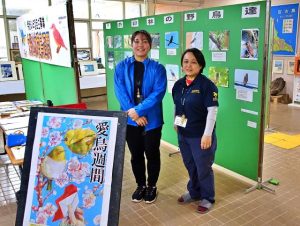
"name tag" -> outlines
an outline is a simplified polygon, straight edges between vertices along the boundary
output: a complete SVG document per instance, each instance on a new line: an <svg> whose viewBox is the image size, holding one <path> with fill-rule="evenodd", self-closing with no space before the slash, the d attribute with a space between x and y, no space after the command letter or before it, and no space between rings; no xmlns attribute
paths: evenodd
<svg viewBox="0 0 300 226"><path fill-rule="evenodd" d="M176 116L175 119L174 124L181 127L185 128L187 123L187 118L184 116Z"/></svg>

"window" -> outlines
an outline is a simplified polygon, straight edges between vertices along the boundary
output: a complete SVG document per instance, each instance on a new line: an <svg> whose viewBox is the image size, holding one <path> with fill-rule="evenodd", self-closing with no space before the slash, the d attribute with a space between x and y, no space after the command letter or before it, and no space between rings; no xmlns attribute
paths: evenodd
<svg viewBox="0 0 300 226"><path fill-rule="evenodd" d="M119 20L123 19L123 3L121 2L114 1L96 0L92 0L91 7L92 15L92 19L98 19L115 20Z"/></svg>
<svg viewBox="0 0 300 226"><path fill-rule="evenodd" d="M48 6L48 0L6 0L6 11L7 15L18 16L22 15L29 12L31 10L40 10L40 9Z"/></svg>
<svg viewBox="0 0 300 226"><path fill-rule="evenodd" d="M87 19L89 18L88 1L89 0L73 0L72 2L73 6L73 10L74 18Z"/></svg>
<svg viewBox="0 0 300 226"><path fill-rule="evenodd" d="M3 15L3 10L2 1L0 1L0 15Z"/></svg>
<svg viewBox="0 0 300 226"><path fill-rule="evenodd" d="M125 2L125 19L136 18L136 17L140 17L140 14L141 8L139 3L135 3Z"/></svg>
<svg viewBox="0 0 300 226"><path fill-rule="evenodd" d="M5 61L9 60L7 58L7 46L5 34L6 33L5 31L4 22L3 18L0 18L0 60Z"/></svg>
<svg viewBox="0 0 300 226"><path fill-rule="evenodd" d="M8 21L10 42L10 48L13 49L19 49L18 42L18 37L16 24L16 20L14 19L9 19Z"/></svg>
<svg viewBox="0 0 300 226"><path fill-rule="evenodd" d="M92 29L96 30L100 29L101 31L103 28L103 22L97 22L93 21L92 24Z"/></svg>
<svg viewBox="0 0 300 226"><path fill-rule="evenodd" d="M86 48L90 47L89 42L89 38L88 31L89 31L88 27L88 23L86 22L75 22L75 28L76 44L77 48Z"/></svg>

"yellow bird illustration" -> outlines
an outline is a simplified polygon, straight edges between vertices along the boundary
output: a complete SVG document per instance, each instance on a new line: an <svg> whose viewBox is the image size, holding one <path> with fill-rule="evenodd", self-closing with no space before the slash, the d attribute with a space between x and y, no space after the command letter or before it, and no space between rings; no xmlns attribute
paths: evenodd
<svg viewBox="0 0 300 226"><path fill-rule="evenodd" d="M57 146L42 160L41 167L41 173L49 180L48 183L47 190L51 190L52 188L52 181L53 179L57 179L63 172L65 170L66 162L65 149L61 146Z"/></svg>
<svg viewBox="0 0 300 226"><path fill-rule="evenodd" d="M81 155L86 155L93 146L94 142L96 138L96 134L93 130L89 129L85 129L80 128L76 129L67 131L66 135L65 136L65 142L66 144L72 152Z"/></svg>

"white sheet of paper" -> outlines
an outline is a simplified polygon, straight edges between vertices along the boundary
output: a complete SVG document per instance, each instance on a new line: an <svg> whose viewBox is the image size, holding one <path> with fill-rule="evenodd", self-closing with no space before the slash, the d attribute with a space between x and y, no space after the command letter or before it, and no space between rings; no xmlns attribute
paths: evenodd
<svg viewBox="0 0 300 226"><path fill-rule="evenodd" d="M253 128L257 128L257 123L252 121L247 121L247 126Z"/></svg>
<svg viewBox="0 0 300 226"><path fill-rule="evenodd" d="M158 61L159 57L159 49L153 49L150 51L150 55L152 56L149 56L153 59L157 59Z"/></svg>
<svg viewBox="0 0 300 226"><path fill-rule="evenodd" d="M175 56L176 54L176 49L167 49L167 55L170 55Z"/></svg>
<svg viewBox="0 0 300 226"><path fill-rule="evenodd" d="M243 109L242 107L241 112L242 112L254 115L258 115L258 112L246 109Z"/></svg>
<svg viewBox="0 0 300 226"><path fill-rule="evenodd" d="M236 89L236 99L250 102L253 102L253 92L252 90L242 89Z"/></svg>
<svg viewBox="0 0 300 226"><path fill-rule="evenodd" d="M172 90L175 83L175 81L169 80L167 81L168 93L172 93Z"/></svg>
<svg viewBox="0 0 300 226"><path fill-rule="evenodd" d="M20 146L16 147L12 147L11 150L15 159L17 160L24 159L25 150L25 146Z"/></svg>
<svg viewBox="0 0 300 226"><path fill-rule="evenodd" d="M212 61L217 61L226 62L226 52L212 52Z"/></svg>

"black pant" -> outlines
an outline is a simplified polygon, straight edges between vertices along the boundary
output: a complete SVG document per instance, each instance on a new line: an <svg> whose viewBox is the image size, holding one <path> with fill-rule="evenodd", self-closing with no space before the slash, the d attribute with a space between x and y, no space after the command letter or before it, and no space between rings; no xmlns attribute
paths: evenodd
<svg viewBox="0 0 300 226"><path fill-rule="evenodd" d="M131 163L133 172L138 186L142 186L146 185L146 167L144 153L147 159L148 186L156 186L160 170L160 148L159 150L160 145L161 133L162 127L157 128L146 132L144 127L138 127L127 125L127 131L126 138L129 149L131 153Z"/></svg>

